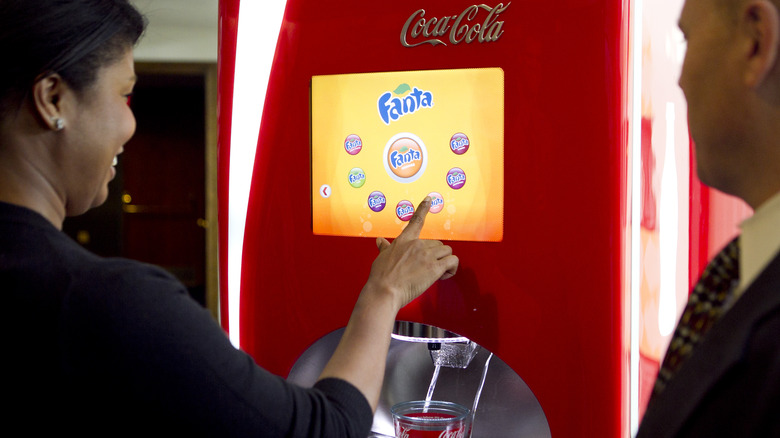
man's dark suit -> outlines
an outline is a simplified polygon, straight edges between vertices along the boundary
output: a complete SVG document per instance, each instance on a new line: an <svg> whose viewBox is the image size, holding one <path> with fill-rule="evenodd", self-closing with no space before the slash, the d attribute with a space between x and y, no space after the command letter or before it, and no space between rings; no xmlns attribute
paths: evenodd
<svg viewBox="0 0 780 438"><path fill-rule="evenodd" d="M695 437L780 437L780 256L776 256L736 303L710 330L686 360L661 394L651 400L636 438Z"/></svg>

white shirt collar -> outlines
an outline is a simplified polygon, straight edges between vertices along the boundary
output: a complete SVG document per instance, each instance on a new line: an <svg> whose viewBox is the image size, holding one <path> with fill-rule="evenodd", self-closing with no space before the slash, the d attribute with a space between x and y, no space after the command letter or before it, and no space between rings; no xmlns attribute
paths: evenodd
<svg viewBox="0 0 780 438"><path fill-rule="evenodd" d="M752 216L740 223L741 234L740 239L740 284L736 291L739 295L751 284L773 258L780 248L780 191L761 205Z"/></svg>

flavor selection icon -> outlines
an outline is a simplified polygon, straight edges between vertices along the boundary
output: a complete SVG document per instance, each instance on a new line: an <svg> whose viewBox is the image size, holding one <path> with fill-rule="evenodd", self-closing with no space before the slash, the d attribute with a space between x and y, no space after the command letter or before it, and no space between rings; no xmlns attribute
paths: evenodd
<svg viewBox="0 0 780 438"><path fill-rule="evenodd" d="M470 144L469 138L465 134L461 133L457 133L452 136L450 143L450 148L452 152L458 155L463 155L468 151Z"/></svg>
<svg viewBox="0 0 780 438"><path fill-rule="evenodd" d="M442 211L444 205L444 201L443 197L440 193L436 192L432 192L427 195L431 198L431 205L428 213L437 214Z"/></svg>
<svg viewBox="0 0 780 438"><path fill-rule="evenodd" d="M367 201L370 209L375 212L380 212L385 208L387 201L385 195L380 191L373 191L369 196Z"/></svg>
<svg viewBox="0 0 780 438"><path fill-rule="evenodd" d="M385 158L384 165L388 175L394 180L400 183L411 183L417 180L424 174L427 167L428 159L428 153L424 143L417 135L406 132L402 132L395 135L388 140L384 149L383 155Z"/></svg>
<svg viewBox="0 0 780 438"><path fill-rule="evenodd" d="M361 138L355 134L351 134L345 139L344 146L347 153L351 155L357 155L362 149L363 144Z"/></svg>
<svg viewBox="0 0 780 438"><path fill-rule="evenodd" d="M401 200L396 206L396 216L402 221L409 221L412 217L415 211L414 206L410 201L406 200Z"/></svg>
<svg viewBox="0 0 780 438"><path fill-rule="evenodd" d="M356 167L351 169L348 176L348 180L350 185L355 188L360 188L365 184L366 180L366 175L364 171L360 167Z"/></svg>
<svg viewBox="0 0 780 438"><path fill-rule="evenodd" d="M455 190L461 189L465 185L466 181L466 175L464 171L458 167L454 167L447 172L446 180L449 187Z"/></svg>

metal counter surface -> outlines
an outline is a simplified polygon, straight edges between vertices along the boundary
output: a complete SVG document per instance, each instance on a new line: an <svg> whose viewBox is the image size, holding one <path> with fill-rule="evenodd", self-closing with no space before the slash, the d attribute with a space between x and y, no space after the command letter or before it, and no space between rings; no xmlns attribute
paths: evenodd
<svg viewBox="0 0 780 438"><path fill-rule="evenodd" d="M472 438L528 437L539 438L550 438L551 434L545 413L531 390L522 379L498 357L492 355L473 423ZM390 409L394 404L404 401L425 399L435 369L426 344L393 339L390 345L383 388L372 428L372 436L394 436L393 424ZM458 403L471 408L482 378L485 363L490 356L490 352L479 346L479 351L468 367L464 369L441 367L433 398ZM335 349L344 329L339 329L323 337L303 353L290 372L288 380L303 386L312 386Z"/></svg>

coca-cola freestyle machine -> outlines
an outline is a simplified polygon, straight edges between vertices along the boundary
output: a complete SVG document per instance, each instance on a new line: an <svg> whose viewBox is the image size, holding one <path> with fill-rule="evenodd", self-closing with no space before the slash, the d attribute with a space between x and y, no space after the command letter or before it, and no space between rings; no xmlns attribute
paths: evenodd
<svg viewBox="0 0 780 438"><path fill-rule="evenodd" d="M249 7L236 0L220 1L220 210L222 317L233 338L265 368L302 384L311 384L334 347L375 258L374 236L397 237L419 201L429 194L434 202L421 237L445 240L461 260L456 277L438 283L399 313L374 433L393 435L389 407L398 402L424 399L436 372L433 398L475 407L473 436L620 437L629 435L628 239L629 161L629 0L506 1L481 4L464 0L401 0L389 2L289 0L284 11L262 115L249 153L238 156L235 100L245 93L238 83L244 58L261 57L252 44L241 43L240 34L260 25L249 22ZM233 194L246 191L246 220L227 215L243 201ZM227 244L235 227L243 231L243 250L236 251ZM229 179L249 160L251 184ZM228 300L240 293L238 308ZM227 266L239 259L238 269Z"/></svg>

